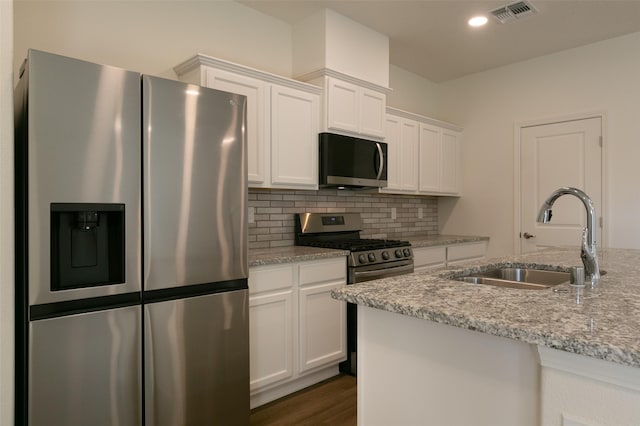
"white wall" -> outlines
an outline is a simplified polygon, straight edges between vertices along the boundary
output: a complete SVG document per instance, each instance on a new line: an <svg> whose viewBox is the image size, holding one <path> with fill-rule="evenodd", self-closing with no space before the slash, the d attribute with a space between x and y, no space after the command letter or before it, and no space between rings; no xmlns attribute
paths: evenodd
<svg viewBox="0 0 640 426"><path fill-rule="evenodd" d="M609 200L605 212L605 244L611 247L640 248L640 191L638 185L640 177L640 74L640 32L542 57L444 83L439 86L438 106L441 119L464 126L463 173L464 195L459 200L441 199L439 206L441 232L446 233L464 233L490 235L489 256L511 254L515 250L513 242L514 228L514 125L518 122L597 111L605 111L605 197Z"/></svg>
<svg viewBox="0 0 640 426"><path fill-rule="evenodd" d="M441 119L438 107L438 84L432 82L402 68L390 64L389 69L389 85L392 91L387 97L387 105L392 107L437 119Z"/></svg>
<svg viewBox="0 0 640 426"><path fill-rule="evenodd" d="M0 4L0 207L0 265L0 420L0 424L5 425L13 424L13 414L14 328L14 280L13 209L9 206L13 206L13 103L12 99L13 87L12 64L13 38L12 30L13 4L12 0L2 0Z"/></svg>
<svg viewBox="0 0 640 426"><path fill-rule="evenodd" d="M20 0L15 3L14 41L15 45L14 71L18 69L29 47L172 79L177 78L171 68L198 53L202 53L288 77L292 76L292 59L291 26L240 4L228 1L127 1L123 2L105 1L32 1Z"/></svg>

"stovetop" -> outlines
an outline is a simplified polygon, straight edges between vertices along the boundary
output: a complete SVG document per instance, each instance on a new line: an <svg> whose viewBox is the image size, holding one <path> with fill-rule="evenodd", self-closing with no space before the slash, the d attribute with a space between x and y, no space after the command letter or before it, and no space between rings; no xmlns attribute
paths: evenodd
<svg viewBox="0 0 640 426"><path fill-rule="evenodd" d="M297 245L346 250L351 252L348 262L349 267L370 268L376 265L387 267L393 263L412 263L413 256L410 242L406 241L379 239L360 238L362 223L359 213L305 213L296 215L296 227L295 244Z"/></svg>
<svg viewBox="0 0 640 426"><path fill-rule="evenodd" d="M346 239L342 240L338 239L331 241L304 241L303 245L325 248L348 250L353 252L373 250L383 249L387 248L406 247L410 246L410 243L406 241L378 239L356 238L358 239Z"/></svg>

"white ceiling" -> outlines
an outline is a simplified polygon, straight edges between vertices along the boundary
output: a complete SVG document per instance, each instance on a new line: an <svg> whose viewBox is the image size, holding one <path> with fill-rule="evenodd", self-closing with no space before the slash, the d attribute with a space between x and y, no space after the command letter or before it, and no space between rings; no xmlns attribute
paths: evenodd
<svg viewBox="0 0 640 426"><path fill-rule="evenodd" d="M298 0L240 0L240 3L292 24L324 8L328 8L388 36L390 40L390 63L436 82L440 82L547 54L626 34L640 31L640 0L529 0L540 13L503 24L491 17L488 24L481 28L470 28L466 20L477 14L483 14L514 1L416 0L346 0L334 1ZM628 52L637 56L640 52Z"/></svg>

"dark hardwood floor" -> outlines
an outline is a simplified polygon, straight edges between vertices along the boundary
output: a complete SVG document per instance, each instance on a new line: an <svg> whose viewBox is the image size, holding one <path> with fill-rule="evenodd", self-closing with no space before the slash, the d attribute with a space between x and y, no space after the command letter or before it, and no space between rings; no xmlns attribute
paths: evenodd
<svg viewBox="0 0 640 426"><path fill-rule="evenodd" d="M252 410L250 420L251 426L280 425L317 425L352 426L356 425L357 406L356 385L356 378L349 375L340 375L275 401Z"/></svg>

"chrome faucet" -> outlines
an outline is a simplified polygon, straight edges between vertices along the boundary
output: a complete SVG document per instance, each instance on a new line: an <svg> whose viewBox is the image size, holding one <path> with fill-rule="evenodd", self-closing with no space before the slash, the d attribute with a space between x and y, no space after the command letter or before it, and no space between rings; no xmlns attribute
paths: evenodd
<svg viewBox="0 0 640 426"><path fill-rule="evenodd" d="M593 202L587 194L580 189L569 187L564 187L556 190L548 197L541 207L537 218L537 222L542 223L549 223L552 215L552 207L554 203L560 196L567 195L572 195L580 199L586 208L587 216L587 227L583 230L581 248L581 257L585 270L591 282L592 287L600 280L600 271L596 251L596 219L595 210Z"/></svg>

